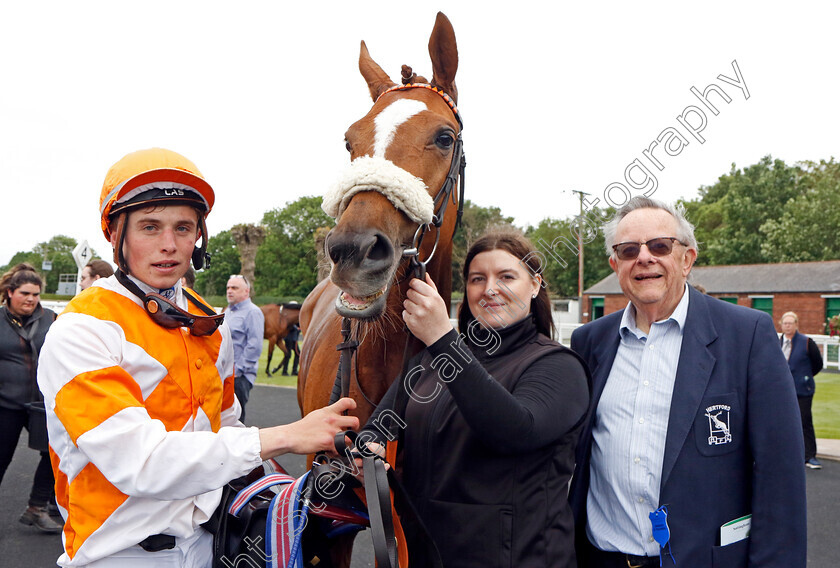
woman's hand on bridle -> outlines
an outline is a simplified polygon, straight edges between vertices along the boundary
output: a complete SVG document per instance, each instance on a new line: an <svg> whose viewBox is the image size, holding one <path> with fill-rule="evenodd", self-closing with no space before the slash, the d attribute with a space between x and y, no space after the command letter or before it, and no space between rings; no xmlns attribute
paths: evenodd
<svg viewBox="0 0 840 568"><path fill-rule="evenodd" d="M445 302L438 292L436 285L427 273L425 282L415 278L411 279L404 303L403 319L411 333L428 346L434 343L453 329L449 317Z"/></svg>
<svg viewBox="0 0 840 568"><path fill-rule="evenodd" d="M350 454L353 456L355 464L353 475L364 486L364 476L362 454L366 457L373 456L377 456L384 460L386 451L384 446L375 442L367 442L365 450L362 452L355 450ZM386 461L384 465L386 471L390 469L390 465Z"/></svg>

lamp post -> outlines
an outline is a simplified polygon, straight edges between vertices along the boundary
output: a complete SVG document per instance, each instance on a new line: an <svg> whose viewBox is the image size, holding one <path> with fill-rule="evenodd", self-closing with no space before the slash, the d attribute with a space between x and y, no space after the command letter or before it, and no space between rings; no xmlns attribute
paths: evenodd
<svg viewBox="0 0 840 568"><path fill-rule="evenodd" d="M584 271L584 258L582 234L582 219L584 211L583 206L584 196L591 194L578 190L570 190L579 195L580 205L580 210L578 220L578 228L577 232L579 268L578 283L579 318L579 323L583 323L583 314L584 306L583 293Z"/></svg>

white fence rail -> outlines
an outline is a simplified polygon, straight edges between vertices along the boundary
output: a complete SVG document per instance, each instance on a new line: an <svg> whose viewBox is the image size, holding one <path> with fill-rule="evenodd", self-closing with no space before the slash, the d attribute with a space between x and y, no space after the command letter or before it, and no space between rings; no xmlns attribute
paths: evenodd
<svg viewBox="0 0 840 568"><path fill-rule="evenodd" d="M831 369L840 370L840 337L834 336L811 334L807 334L818 346L822 355L824 369ZM565 323L559 324L555 322L558 333L558 341L566 346L570 346L571 336L574 330L582 324L577 324Z"/></svg>
<svg viewBox="0 0 840 568"><path fill-rule="evenodd" d="M812 338L818 346L822 355L825 369L835 369L840 370L840 337L836 336L809 334L808 337ZM578 323L560 323L555 320L555 324L557 328L559 342L566 346L570 346L571 336L574 330L582 325ZM58 313L62 312L68 301L42 300L41 305ZM451 319L453 327L457 329L457 319Z"/></svg>
<svg viewBox="0 0 840 568"><path fill-rule="evenodd" d="M831 368L840 370L840 354L837 352L840 351L840 337L836 336L820 335L812 335L807 335L817 344L820 349L823 359L823 365L825 370Z"/></svg>

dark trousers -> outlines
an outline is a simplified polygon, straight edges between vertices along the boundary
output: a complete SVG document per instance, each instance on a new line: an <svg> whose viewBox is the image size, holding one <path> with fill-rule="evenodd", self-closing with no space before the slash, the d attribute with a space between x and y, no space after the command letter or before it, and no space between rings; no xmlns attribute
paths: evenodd
<svg viewBox="0 0 840 568"><path fill-rule="evenodd" d="M284 375L288 374L288 364L290 359L292 359L292 354L294 355L292 365L292 375L298 375L299 346L297 341L285 340L286 352L281 363L282 369L282 374Z"/></svg>
<svg viewBox="0 0 840 568"><path fill-rule="evenodd" d="M248 379L243 376L235 376L234 389L234 393L240 404L241 408L241 414L239 419L244 425L245 415L245 407L248 400L250 392L253 386Z"/></svg>
<svg viewBox="0 0 840 568"><path fill-rule="evenodd" d="M24 409L10 409L0 408L0 484L12 459L23 428L28 428L28 412ZM55 482L48 452L41 452L41 459L36 469L29 501L29 506L45 507L48 501L54 499L54 488Z"/></svg>
<svg viewBox="0 0 840 568"><path fill-rule="evenodd" d="M582 555L579 553L578 564L587 568L656 568L660 566L660 557L635 556L616 552L608 552L602 551L590 543L588 538L584 537L585 543L584 542L585 550ZM662 566L674 566L667 559Z"/></svg>
<svg viewBox="0 0 840 568"><path fill-rule="evenodd" d="M812 407L813 395L810 396L798 397L803 432L804 436L805 456L805 461L815 458L817 450L815 432L812 417Z"/></svg>

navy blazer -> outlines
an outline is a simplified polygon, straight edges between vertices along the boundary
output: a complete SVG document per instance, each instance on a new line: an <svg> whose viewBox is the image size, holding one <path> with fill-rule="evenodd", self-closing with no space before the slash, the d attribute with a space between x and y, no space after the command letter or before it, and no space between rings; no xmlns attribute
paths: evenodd
<svg viewBox="0 0 840 568"><path fill-rule="evenodd" d="M806 502L803 437L799 412L791 376L770 317L765 313L712 298L689 287L689 304L671 404L660 488L660 505L667 505L672 551L680 568L709 567L798 568L806 565ZM590 457L595 410L609 375L619 345L622 310L578 328L573 335L571 347L585 359L592 374L592 398L577 452L577 462L569 497L575 516L579 563L586 537L586 500L589 487ZM723 547L719 546L721 525L752 513L750 538ZM709 408L718 405L727 412L728 431L721 432L706 415ZM674 565L666 553L663 566Z"/></svg>

